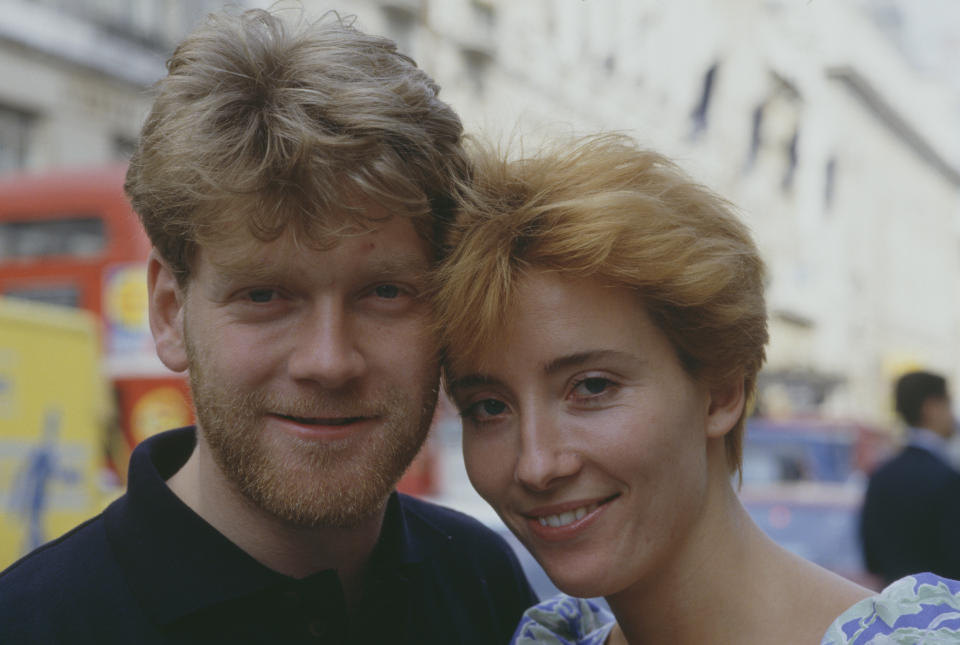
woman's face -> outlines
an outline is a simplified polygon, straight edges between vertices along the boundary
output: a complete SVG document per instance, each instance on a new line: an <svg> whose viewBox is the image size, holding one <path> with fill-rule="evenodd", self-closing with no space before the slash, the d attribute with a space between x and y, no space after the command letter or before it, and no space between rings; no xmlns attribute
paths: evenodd
<svg viewBox="0 0 960 645"><path fill-rule="evenodd" d="M516 306L508 313L506 329L477 363L451 375L451 393L463 415L465 461L471 482L542 565L557 586L570 594L587 597L613 594L663 571L684 552L685 543L705 511L708 476L708 442L716 438L722 460L722 435L736 419L714 413L710 391L685 372L667 338L651 321L638 295L624 288L608 287L593 279L577 279L537 270L522 278Z"/></svg>

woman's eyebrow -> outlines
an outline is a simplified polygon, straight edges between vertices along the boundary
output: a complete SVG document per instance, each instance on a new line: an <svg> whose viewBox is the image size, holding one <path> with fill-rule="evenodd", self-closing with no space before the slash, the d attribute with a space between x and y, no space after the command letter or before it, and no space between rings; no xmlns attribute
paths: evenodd
<svg viewBox="0 0 960 645"><path fill-rule="evenodd" d="M544 374L549 376L566 370L595 362L608 361L639 363L643 360L633 354L617 350L590 350L561 356L551 360L543 365L542 370ZM448 389L452 395L457 390L477 387L503 385L503 381L496 377L478 372L451 379L448 383Z"/></svg>
<svg viewBox="0 0 960 645"><path fill-rule="evenodd" d="M575 353L555 358L544 364L542 369L545 374L550 375L572 368L579 367L585 364L600 361L616 361L620 362L627 361L635 363L642 360L633 354L617 350L590 350Z"/></svg>
<svg viewBox="0 0 960 645"><path fill-rule="evenodd" d="M447 388L452 396L456 391L476 387L502 385L502 381L494 377L480 373L475 373L466 375L454 379L449 382Z"/></svg>

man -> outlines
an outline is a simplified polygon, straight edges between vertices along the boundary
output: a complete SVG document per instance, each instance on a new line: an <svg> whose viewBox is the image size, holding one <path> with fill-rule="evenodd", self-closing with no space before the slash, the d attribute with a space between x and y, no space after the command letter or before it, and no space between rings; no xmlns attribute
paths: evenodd
<svg viewBox="0 0 960 645"><path fill-rule="evenodd" d="M907 425L907 445L897 456L882 466L871 476L861 516L861 531L867 568L887 583L909 574L929 571L950 578L960 578L960 473L951 466L947 452L947 442L956 430L945 378L922 370L903 375L895 385L896 409Z"/></svg>
<svg viewBox="0 0 960 645"><path fill-rule="evenodd" d="M126 190L154 245L148 264L150 322L160 359L173 370L189 371L198 427L164 433L140 445L131 459L128 492L101 515L20 561L0 576L0 643L506 643L523 610L535 599L507 543L471 518L393 493L395 484L424 440L437 397L438 367L425 288L453 187L465 168L459 118L438 98L436 85L389 41L362 34L337 18L287 24L278 15L260 10L212 17L175 50L127 173Z"/></svg>

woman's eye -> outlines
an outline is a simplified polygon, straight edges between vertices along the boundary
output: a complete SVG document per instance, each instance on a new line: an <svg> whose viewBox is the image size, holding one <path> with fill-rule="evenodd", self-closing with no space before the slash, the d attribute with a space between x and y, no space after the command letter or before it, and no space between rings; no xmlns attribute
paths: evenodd
<svg viewBox="0 0 960 645"><path fill-rule="evenodd" d="M253 289L248 292L248 297L252 302L259 303L266 303L272 301L276 295L276 291L274 289L264 288L260 288L256 289Z"/></svg>
<svg viewBox="0 0 960 645"><path fill-rule="evenodd" d="M506 409L506 405L504 402L494 399L487 399L478 403L484 413L491 416L495 416L503 413Z"/></svg>
<svg viewBox="0 0 960 645"><path fill-rule="evenodd" d="M480 421L501 415L507 410L506 404L502 401L495 399L485 399L476 402L469 406L462 412L462 416L468 418Z"/></svg>
<svg viewBox="0 0 960 645"><path fill-rule="evenodd" d="M609 379L601 377L588 377L578 382L575 388L575 393L586 396L594 396L602 394L608 390L614 384Z"/></svg>
<svg viewBox="0 0 960 645"><path fill-rule="evenodd" d="M388 284L380 285L375 288L375 292L378 297L388 299L392 299L397 298L400 294L400 289L396 285Z"/></svg>

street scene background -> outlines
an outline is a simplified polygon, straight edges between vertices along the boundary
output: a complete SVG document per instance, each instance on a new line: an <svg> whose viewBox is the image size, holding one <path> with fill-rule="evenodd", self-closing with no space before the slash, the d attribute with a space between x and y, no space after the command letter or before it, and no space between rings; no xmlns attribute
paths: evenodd
<svg viewBox="0 0 960 645"><path fill-rule="evenodd" d="M960 5L949 0L349 0L337 4L305 0L301 9L314 18L331 9L355 17L358 28L391 38L434 77L470 132L522 151L551 136L617 130L669 155L691 174L736 204L755 235L768 267L771 339L754 416L748 427L742 495L755 520L779 542L814 561L867 584L855 529L865 478L903 439L890 402L892 381L906 370L923 368L944 374L956 389L960 371ZM98 510L122 489L129 449L145 436L192 420L183 378L166 373L154 356L146 321L143 264L148 248L120 192L124 166L172 47L220 1L128 0L0 0L0 568ZM457 413L443 403L427 446L405 478L403 489L468 511L506 534L493 512L473 493L463 471ZM550 585L527 555L522 557L543 593Z"/></svg>

